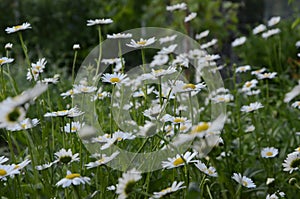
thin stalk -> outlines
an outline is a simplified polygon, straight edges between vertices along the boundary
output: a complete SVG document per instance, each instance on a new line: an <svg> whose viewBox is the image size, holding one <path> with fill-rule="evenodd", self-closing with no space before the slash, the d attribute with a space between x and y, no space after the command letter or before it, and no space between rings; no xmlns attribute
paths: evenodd
<svg viewBox="0 0 300 199"><path fill-rule="evenodd" d="M98 28L98 32L99 44L99 53L97 63L96 75L95 73L96 77L97 76L99 72L100 67L100 63L102 55L102 38L101 27L99 24Z"/></svg>
<svg viewBox="0 0 300 199"><path fill-rule="evenodd" d="M18 33L21 44L25 57L26 61L28 65L28 67L29 69L31 65L30 62L28 54L28 51L26 46L23 40L22 34L19 32Z"/></svg>
<svg viewBox="0 0 300 199"><path fill-rule="evenodd" d="M74 84L75 76L75 69L76 61L78 52L79 51L75 50L73 61L72 70L72 86Z"/></svg>

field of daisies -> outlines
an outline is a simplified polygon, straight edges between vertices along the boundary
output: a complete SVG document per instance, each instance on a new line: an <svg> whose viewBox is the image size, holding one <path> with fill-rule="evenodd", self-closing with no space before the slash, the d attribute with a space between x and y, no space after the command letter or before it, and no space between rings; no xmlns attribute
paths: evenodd
<svg viewBox="0 0 300 199"><path fill-rule="evenodd" d="M68 70L54 66L39 48L39 58L31 57L34 50L28 40L36 26L30 21L19 24L9 24L1 33L15 39L17 43L4 42L0 52L0 199L11 198L161 198L213 199L218 198L230 199L235 198L297 198L300 190L300 126L299 122L300 96L300 31L296 19L294 23L275 15L263 23L250 28L249 34L236 33L234 39L229 41L232 57L223 56L219 48L221 42L216 36L215 30L191 31L199 15L187 3L173 3L162 10L172 17L175 22L173 29L182 32L198 44L196 49L192 47L178 34L155 35L136 38L133 32L106 32L108 26L119 23L112 18L86 19L86 26L80 30L92 30L99 43L94 44L96 54L86 66L78 59L83 49L79 42L69 48L73 55L71 65ZM113 41L117 50L116 57L104 57L111 48L104 45L103 41ZM125 47L135 52L123 55L122 51ZM125 156L124 151L130 152L134 156ZM84 71L88 76L77 75ZM161 48L151 49L158 44ZM152 157L149 152L156 152Z"/></svg>

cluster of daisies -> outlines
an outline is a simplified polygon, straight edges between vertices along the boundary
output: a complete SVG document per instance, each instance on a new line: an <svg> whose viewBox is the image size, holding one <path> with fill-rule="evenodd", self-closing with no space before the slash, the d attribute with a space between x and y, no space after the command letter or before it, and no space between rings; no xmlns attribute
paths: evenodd
<svg viewBox="0 0 300 199"><path fill-rule="evenodd" d="M25 169L24 169L29 163L30 165L31 160L30 159L26 159L23 161L19 163L8 164L4 164L9 160L8 158L4 156L0 156L0 181L7 181L8 178L14 178L15 176L25 172Z"/></svg>

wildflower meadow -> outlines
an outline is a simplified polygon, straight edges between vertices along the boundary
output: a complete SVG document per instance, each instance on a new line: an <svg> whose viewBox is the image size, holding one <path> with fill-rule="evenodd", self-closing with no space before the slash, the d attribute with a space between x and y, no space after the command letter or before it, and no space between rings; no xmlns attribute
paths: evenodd
<svg viewBox="0 0 300 199"><path fill-rule="evenodd" d="M35 31L38 20L26 21L16 24L7 24L1 32L0 55L0 199L23 198L109 198L145 198L228 199L267 198L297 198L300 190L300 126L299 122L300 106L300 21L296 12L292 19L274 15L263 22L247 26L247 34L237 28L239 4L222 1L206 0L205 2L187 1L147 2L147 12L138 20L149 21L157 25L150 27L142 23L141 27L130 27L129 22L118 15L92 17L84 16L85 25L80 26L80 32L88 32L93 44L88 47L86 41L75 41L63 51L53 39L47 41L52 48L45 48L33 43L38 36ZM120 32L110 32L112 26ZM60 27L60 31L66 31L67 27ZM225 8L225 14L218 13ZM125 23L129 29L122 29ZM52 55L58 59L51 61ZM59 62L66 65L55 65ZM294 1L288 1L292 6Z"/></svg>

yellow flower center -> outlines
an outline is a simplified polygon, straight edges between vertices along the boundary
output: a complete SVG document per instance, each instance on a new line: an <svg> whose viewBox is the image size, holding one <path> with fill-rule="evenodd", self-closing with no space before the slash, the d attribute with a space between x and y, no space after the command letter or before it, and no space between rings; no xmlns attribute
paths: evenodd
<svg viewBox="0 0 300 199"><path fill-rule="evenodd" d="M246 82L245 86L248 88L251 87L252 83L250 82Z"/></svg>
<svg viewBox="0 0 300 199"><path fill-rule="evenodd" d="M154 70L155 75L156 74L160 73L164 71L164 69L157 69L159 70Z"/></svg>
<svg viewBox="0 0 300 199"><path fill-rule="evenodd" d="M175 118L174 121L175 123L179 123L184 122L186 121L182 118Z"/></svg>
<svg viewBox="0 0 300 199"><path fill-rule="evenodd" d="M15 165L14 169L17 169L21 167L19 165Z"/></svg>
<svg viewBox="0 0 300 199"><path fill-rule="evenodd" d="M116 83L120 82L120 79L118 77L114 77L110 79L111 84L112 83Z"/></svg>
<svg viewBox="0 0 300 199"><path fill-rule="evenodd" d="M123 138L119 137L118 136L117 141L121 141L122 139Z"/></svg>
<svg viewBox="0 0 300 199"><path fill-rule="evenodd" d="M104 162L105 159L103 158L99 159L98 161L100 164Z"/></svg>
<svg viewBox="0 0 300 199"><path fill-rule="evenodd" d="M6 170L2 169L0 169L0 176L5 176L7 174Z"/></svg>
<svg viewBox="0 0 300 199"><path fill-rule="evenodd" d="M208 129L210 125L206 122L203 122L203 123L196 126L192 132L193 133L198 133L204 131Z"/></svg>
<svg viewBox="0 0 300 199"><path fill-rule="evenodd" d="M35 68L38 70L42 69L41 68L41 66L37 65Z"/></svg>
<svg viewBox="0 0 300 199"><path fill-rule="evenodd" d="M212 170L208 170L208 172L210 175L214 173Z"/></svg>
<svg viewBox="0 0 300 199"><path fill-rule="evenodd" d="M185 84L183 87L183 89L194 89L197 87L193 84Z"/></svg>
<svg viewBox="0 0 300 199"><path fill-rule="evenodd" d="M180 127L180 131L183 131L187 129L187 126L184 125Z"/></svg>
<svg viewBox="0 0 300 199"><path fill-rule="evenodd" d="M71 131L77 131L77 127L74 127L74 125L71 129Z"/></svg>
<svg viewBox="0 0 300 199"><path fill-rule="evenodd" d="M219 96L218 101L223 101L221 102L226 101L224 97L220 97Z"/></svg>
<svg viewBox="0 0 300 199"><path fill-rule="evenodd" d="M165 193L169 191L171 191L171 187L169 187L160 191L164 193Z"/></svg>
<svg viewBox="0 0 300 199"><path fill-rule="evenodd" d="M146 43L146 41L144 40L140 40L142 41L138 41L137 44L140 45L145 45Z"/></svg>
<svg viewBox="0 0 300 199"><path fill-rule="evenodd" d="M81 176L79 175L81 174L76 173L72 174L74 173L66 175L66 177L64 178L69 179L73 179Z"/></svg>
<svg viewBox="0 0 300 199"><path fill-rule="evenodd" d="M102 93L98 93L98 97L103 97L103 94Z"/></svg>
<svg viewBox="0 0 300 199"><path fill-rule="evenodd" d="M175 160L174 159L173 165L176 166L177 166L184 163L184 160L180 157L178 158Z"/></svg>
<svg viewBox="0 0 300 199"><path fill-rule="evenodd" d="M269 152L266 153L267 156L272 156L273 154L273 153L269 151Z"/></svg>
<svg viewBox="0 0 300 199"><path fill-rule="evenodd" d="M1 64L5 61L3 59L0 59L0 64Z"/></svg>
<svg viewBox="0 0 300 199"><path fill-rule="evenodd" d="M26 129L27 125L25 124L21 124L22 129Z"/></svg>
<svg viewBox="0 0 300 199"><path fill-rule="evenodd" d="M72 95L74 94L74 91L72 90L71 89L69 93Z"/></svg>
<svg viewBox="0 0 300 199"><path fill-rule="evenodd" d="M17 30L22 28L22 25L18 25L13 27L15 28L13 29Z"/></svg>
<svg viewBox="0 0 300 199"><path fill-rule="evenodd" d="M242 183L246 188L248 185L249 184L245 181L242 181Z"/></svg>

